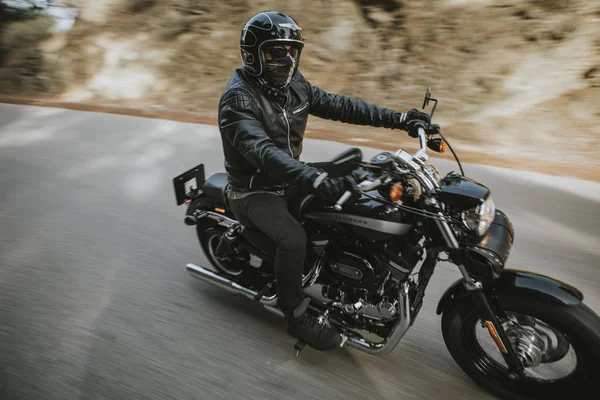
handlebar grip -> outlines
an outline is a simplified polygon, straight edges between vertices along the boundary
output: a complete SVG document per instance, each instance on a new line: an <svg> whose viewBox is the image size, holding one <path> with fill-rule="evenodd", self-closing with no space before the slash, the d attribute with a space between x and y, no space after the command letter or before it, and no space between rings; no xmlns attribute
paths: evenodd
<svg viewBox="0 0 600 400"><path fill-rule="evenodd" d="M340 198L334 206L334 209L338 211L339 211L342 209L342 205L351 197L352 193L351 191L346 191Z"/></svg>

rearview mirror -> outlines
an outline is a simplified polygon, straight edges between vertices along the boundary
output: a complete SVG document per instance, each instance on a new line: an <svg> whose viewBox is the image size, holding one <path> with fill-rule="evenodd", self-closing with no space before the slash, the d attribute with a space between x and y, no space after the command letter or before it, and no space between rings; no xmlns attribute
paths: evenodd
<svg viewBox="0 0 600 400"><path fill-rule="evenodd" d="M430 118L433 119L433 115L435 111L438 101L438 100L432 97L431 96L431 91L429 85L426 90L423 106L422 108L425 109L425 108L429 103L431 101L435 102L435 103L430 114Z"/></svg>

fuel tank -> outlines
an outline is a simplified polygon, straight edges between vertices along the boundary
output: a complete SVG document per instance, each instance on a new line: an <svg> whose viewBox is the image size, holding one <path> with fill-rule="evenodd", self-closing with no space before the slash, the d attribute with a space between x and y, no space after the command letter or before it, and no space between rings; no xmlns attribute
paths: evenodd
<svg viewBox="0 0 600 400"><path fill-rule="evenodd" d="M355 235L378 241L387 240L394 236L402 236L407 234L412 230L415 223L414 217L400 210L396 210L391 206L379 203L363 195L353 203L349 200L339 212L332 207L326 207L319 201L314 199L304 212L304 217L319 223L328 225ZM367 193L372 196L382 197L376 190Z"/></svg>

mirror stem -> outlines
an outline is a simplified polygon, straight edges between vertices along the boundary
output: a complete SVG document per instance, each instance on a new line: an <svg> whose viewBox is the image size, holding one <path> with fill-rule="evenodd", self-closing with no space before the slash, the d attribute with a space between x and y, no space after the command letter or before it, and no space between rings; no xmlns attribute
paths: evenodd
<svg viewBox="0 0 600 400"><path fill-rule="evenodd" d="M430 116L431 120L433 120L433 116L438 103L438 100L433 98L429 98L429 100L436 102L435 103L432 109Z"/></svg>

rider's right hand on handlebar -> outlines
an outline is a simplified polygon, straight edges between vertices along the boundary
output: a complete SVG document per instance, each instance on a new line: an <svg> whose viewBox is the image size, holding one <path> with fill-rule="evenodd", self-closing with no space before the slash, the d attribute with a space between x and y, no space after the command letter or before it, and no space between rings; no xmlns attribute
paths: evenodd
<svg viewBox="0 0 600 400"><path fill-rule="evenodd" d="M423 128L427 134L440 134L440 126L437 124L430 124L423 121L418 120L408 121L406 130L411 137L415 138L419 137L419 128Z"/></svg>
<svg viewBox="0 0 600 400"><path fill-rule="evenodd" d="M355 171L349 175L332 178L327 177L316 187L316 193L328 204L333 204L347 191L356 191L359 179Z"/></svg>

